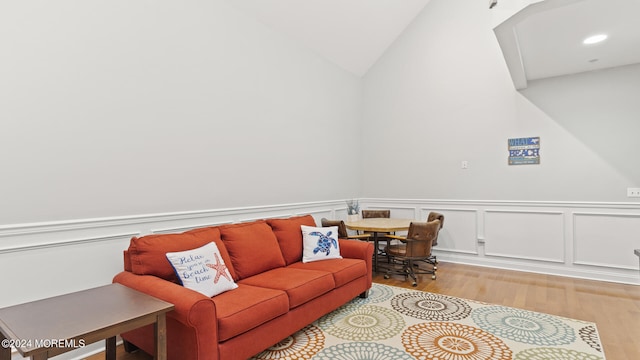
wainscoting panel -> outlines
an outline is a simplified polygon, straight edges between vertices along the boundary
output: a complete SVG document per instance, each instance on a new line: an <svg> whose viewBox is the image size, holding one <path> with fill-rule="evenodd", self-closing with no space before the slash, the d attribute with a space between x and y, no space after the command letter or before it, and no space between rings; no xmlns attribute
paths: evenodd
<svg viewBox="0 0 640 360"><path fill-rule="evenodd" d="M111 282L111 278L123 269L123 250L128 246L130 238L139 234L133 233L110 235L92 238L69 239L65 242L56 241L48 244L43 241L36 244L26 244L22 247L4 248L0 255L0 265L3 275L2 285L3 289L0 299L0 307L21 303L104 285Z"/></svg>
<svg viewBox="0 0 640 360"><path fill-rule="evenodd" d="M433 211L443 214L445 218L444 225L439 234L438 239L438 245L433 249L439 252L470 254L478 255L478 230L477 226L478 220L478 212L473 209L468 209L442 208L438 209L428 208L421 208L421 219L426 219L429 213Z"/></svg>
<svg viewBox="0 0 640 360"><path fill-rule="evenodd" d="M573 214L574 220L574 264L599 266L607 268L638 269L638 260L632 250L640 247L640 215L625 213L593 213L577 212Z"/></svg>
<svg viewBox="0 0 640 360"><path fill-rule="evenodd" d="M498 210L486 210L484 218L485 252L486 256L492 256L563 263L565 259L563 212L539 211Z"/></svg>
<svg viewBox="0 0 640 360"><path fill-rule="evenodd" d="M415 211L416 219L425 219L431 210L445 214L445 224L439 236L439 245L432 250L439 260L491 267L640 285L640 271L634 249L640 248L640 203L597 203L575 202L509 201L403 199L392 199L362 198L361 208L392 209L392 217L399 217Z"/></svg>

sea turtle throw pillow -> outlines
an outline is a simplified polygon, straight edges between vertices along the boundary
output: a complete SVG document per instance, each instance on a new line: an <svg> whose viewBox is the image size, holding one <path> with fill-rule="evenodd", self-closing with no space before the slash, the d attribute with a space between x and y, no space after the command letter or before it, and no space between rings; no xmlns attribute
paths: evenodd
<svg viewBox="0 0 640 360"><path fill-rule="evenodd" d="M301 225L301 229L303 237L303 262L308 262L331 259L341 259L338 238L338 226L326 227L313 227Z"/></svg>

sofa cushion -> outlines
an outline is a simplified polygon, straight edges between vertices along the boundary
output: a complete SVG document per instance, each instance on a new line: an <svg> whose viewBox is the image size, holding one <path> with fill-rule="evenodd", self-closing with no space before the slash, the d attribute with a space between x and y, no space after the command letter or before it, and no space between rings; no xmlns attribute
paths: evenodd
<svg viewBox="0 0 640 360"><path fill-rule="evenodd" d="M179 282L173 268L167 259L165 254L168 252L174 252L194 249L203 246L211 241L189 234L160 234L158 235L149 235L141 237L135 237L131 239L128 252L131 262L131 270L134 274L141 275L153 275L174 282Z"/></svg>
<svg viewBox="0 0 640 360"><path fill-rule="evenodd" d="M309 270L324 271L332 274L336 287L340 287L347 283L363 276L367 276L367 271L366 262L360 259L352 259L344 258L342 259L332 259L324 261L319 261L306 263L300 262L289 265L288 268L293 268Z"/></svg>
<svg viewBox="0 0 640 360"><path fill-rule="evenodd" d="M216 227L207 227L203 228L198 228L190 230L185 232L185 234L190 234L207 240L215 243L219 250L223 260L229 271L234 280L238 280L237 276L233 267L231 259L225 245L221 239L219 229Z"/></svg>
<svg viewBox="0 0 640 360"><path fill-rule="evenodd" d="M264 221L255 221L246 223L226 225L220 226L221 237L230 255L231 261L238 279L242 279L276 268L285 266L285 261L283 257L277 240L270 226Z"/></svg>
<svg viewBox="0 0 640 360"><path fill-rule="evenodd" d="M184 287L201 293L209 297L215 296L226 291L232 290L238 287L233 280L225 264L215 243L211 242L199 248L191 250L176 252L169 252L165 255L173 267L180 281Z"/></svg>
<svg viewBox="0 0 640 360"><path fill-rule="evenodd" d="M267 222L271 227L276 236L287 265L297 262L301 260L303 251L301 225L312 226L316 226L314 218L310 215L306 215L302 216L297 216L284 219L267 219Z"/></svg>
<svg viewBox="0 0 640 360"><path fill-rule="evenodd" d="M292 268L279 268L258 274L240 281L241 284L257 286L285 291L288 295L290 308L292 309L334 289L335 285L332 274L322 271Z"/></svg>
<svg viewBox="0 0 640 360"><path fill-rule="evenodd" d="M302 262L310 262L331 259L337 259L341 258L338 240L338 226L326 227L311 227L302 225L301 230L303 238L303 251Z"/></svg>
<svg viewBox="0 0 640 360"><path fill-rule="evenodd" d="M218 341L222 342L256 327L264 323L288 312L289 308L289 303L286 293L282 291L242 284L238 284L238 288L232 291L226 292L212 298L216 308L216 313L218 324Z"/></svg>

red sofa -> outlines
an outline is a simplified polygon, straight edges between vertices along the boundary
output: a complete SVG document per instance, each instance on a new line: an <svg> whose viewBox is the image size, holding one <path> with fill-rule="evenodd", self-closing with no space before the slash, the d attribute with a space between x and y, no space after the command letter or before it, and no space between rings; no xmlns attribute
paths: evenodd
<svg viewBox="0 0 640 360"><path fill-rule="evenodd" d="M129 247L124 253L124 271L116 275L113 281L138 290L174 304L175 310L167 314L167 351L169 360L222 360L245 359L259 353L357 296L366 297L372 283L372 263L373 247L370 243L353 240L339 239L340 254L344 258L301 263L303 251L301 225L316 226L313 216L307 215L281 219L273 219L195 229L179 234L151 235L132 239ZM166 252L182 251L196 248L214 241L219 249L222 257L238 287L211 298L181 286L172 267L165 257ZM151 325L121 335L127 345L132 344L150 354L154 354L154 333Z"/></svg>

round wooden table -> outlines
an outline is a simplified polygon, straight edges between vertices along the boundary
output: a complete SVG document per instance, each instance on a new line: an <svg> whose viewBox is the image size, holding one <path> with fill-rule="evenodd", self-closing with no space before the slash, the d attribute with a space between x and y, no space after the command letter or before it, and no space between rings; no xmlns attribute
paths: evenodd
<svg viewBox="0 0 640 360"><path fill-rule="evenodd" d="M378 248L379 240L378 233L386 233L398 231L408 230L411 222L416 220L412 219L390 218L367 218L356 221L348 221L344 223L348 229L362 231L368 231L373 233L373 237L375 249L374 254L374 262L373 267L374 271L378 271Z"/></svg>

